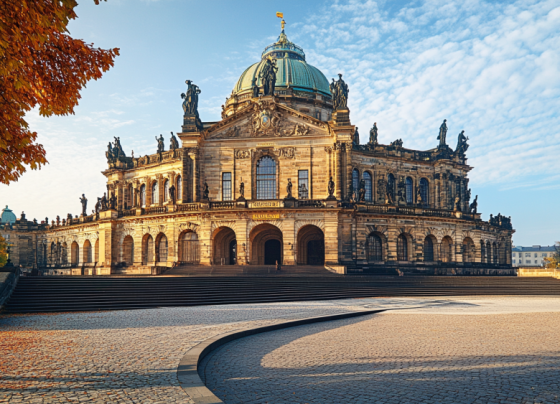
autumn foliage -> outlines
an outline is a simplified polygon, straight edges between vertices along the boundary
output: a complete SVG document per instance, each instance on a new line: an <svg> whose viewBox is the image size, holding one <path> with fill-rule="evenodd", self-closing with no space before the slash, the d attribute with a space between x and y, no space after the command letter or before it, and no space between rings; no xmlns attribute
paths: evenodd
<svg viewBox="0 0 560 404"><path fill-rule="evenodd" d="M77 6L76 0L0 0L0 183L8 184L18 179L28 166L32 169L37 169L47 162L42 145L35 143L38 134L29 130L28 124L24 119L26 113L38 105L41 116L64 115L72 113L80 98L80 91L90 79L100 79L103 73L113 66L113 60L120 53L118 48L107 50L95 48L81 40L72 38L67 31L68 22L77 17L73 9Z"/></svg>
<svg viewBox="0 0 560 404"><path fill-rule="evenodd" d="M7 262L8 255L7 252L7 243L5 239L1 236L0 237L0 267L3 267Z"/></svg>

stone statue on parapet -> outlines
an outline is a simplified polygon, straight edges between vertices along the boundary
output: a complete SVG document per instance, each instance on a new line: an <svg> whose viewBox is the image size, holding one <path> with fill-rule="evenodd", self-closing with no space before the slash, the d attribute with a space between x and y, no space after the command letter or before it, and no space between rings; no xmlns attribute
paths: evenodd
<svg viewBox="0 0 560 404"><path fill-rule="evenodd" d="M479 213L477 211L478 204L477 199L478 199L478 195L476 195L475 198L471 204L470 203L469 209L469 213L475 214Z"/></svg>
<svg viewBox="0 0 560 404"><path fill-rule="evenodd" d="M335 199L334 194L335 188L335 184L331 175L328 184L328 199Z"/></svg>
<svg viewBox="0 0 560 404"><path fill-rule="evenodd" d="M162 135L160 133L160 137L158 139L157 135L155 138L158 143L157 150L158 153L161 153L165 151L164 146L164 139Z"/></svg>
<svg viewBox="0 0 560 404"><path fill-rule="evenodd" d="M103 211L107 210L108 206L108 200L105 192L104 194L100 200L101 207L101 211Z"/></svg>
<svg viewBox="0 0 560 404"><path fill-rule="evenodd" d="M245 186L243 180L241 179L240 187L239 189L240 197L244 198L244 192Z"/></svg>
<svg viewBox="0 0 560 404"><path fill-rule="evenodd" d="M176 203L176 198L175 193L176 189L174 185L171 185L169 188L169 193L172 204L175 205Z"/></svg>
<svg viewBox="0 0 560 404"><path fill-rule="evenodd" d="M419 187L417 187L416 201L418 205L422 205L423 203L422 195L421 192L421 188Z"/></svg>
<svg viewBox="0 0 560 404"><path fill-rule="evenodd" d="M198 96L201 92L200 88L197 85L193 84L191 80L186 80L185 82L187 85L187 92L181 94L181 98L184 100L182 104L185 116L190 115L195 115L198 119Z"/></svg>
<svg viewBox="0 0 560 404"><path fill-rule="evenodd" d="M360 142L358 128L356 125L353 139L353 144L357 146L361 143Z"/></svg>
<svg viewBox="0 0 560 404"><path fill-rule="evenodd" d="M170 146L170 150L174 150L179 148L179 144L177 139L174 135L172 131L171 133Z"/></svg>
<svg viewBox="0 0 560 404"><path fill-rule="evenodd" d="M80 199L80 200L82 207L82 216L87 216L87 201L88 201L84 194L82 194L82 196Z"/></svg>
<svg viewBox="0 0 560 404"><path fill-rule="evenodd" d="M365 185L365 180L362 179L359 184L359 188L358 197L359 202L364 202L365 200L365 192L366 194Z"/></svg>
<svg viewBox="0 0 560 404"><path fill-rule="evenodd" d="M263 67L259 74L259 78L260 78L263 85L263 95L266 96L270 95L274 95L275 88L276 76L278 69L276 65L276 59L267 58Z"/></svg>
<svg viewBox="0 0 560 404"><path fill-rule="evenodd" d="M440 126L439 133L437 139L439 140L439 144L438 148L442 148L447 146L446 141L446 136L448 128L447 127L446 123L446 119L444 119L442 125Z"/></svg>
<svg viewBox="0 0 560 404"><path fill-rule="evenodd" d="M120 142L120 137L114 137L114 142L113 153L115 158L117 159L120 157L126 157L126 156Z"/></svg>
<svg viewBox="0 0 560 404"><path fill-rule="evenodd" d="M109 202L109 205L110 209L116 209L117 199L114 192L112 192L108 202Z"/></svg>
<svg viewBox="0 0 560 404"><path fill-rule="evenodd" d="M333 110L347 109L347 105L349 89L347 85L342 78L342 74L338 73L339 79L335 82L334 77L330 85L330 90L332 95L333 105Z"/></svg>
<svg viewBox="0 0 560 404"><path fill-rule="evenodd" d="M252 95L254 98L258 98L259 96L259 88L257 84L257 79L255 76L252 80L252 85L251 83L252 89Z"/></svg>
<svg viewBox="0 0 560 404"><path fill-rule="evenodd" d="M464 156L469 146L467 142L468 138L464 134L464 130L458 135L458 139L457 146L455 152L457 154L461 156Z"/></svg>
<svg viewBox="0 0 560 404"><path fill-rule="evenodd" d="M371 146L376 146L378 143L378 129L375 122L374 122L373 126L370 130L370 134L369 143Z"/></svg>
<svg viewBox="0 0 560 404"><path fill-rule="evenodd" d="M454 202L454 206L453 210L456 211L461 211L461 207L460 205L461 199L459 195L458 194L455 198Z"/></svg>
<svg viewBox="0 0 560 404"><path fill-rule="evenodd" d="M293 198L292 194L292 190L293 184L292 186L291 178L288 178L288 183L286 187L287 195L286 199L291 199Z"/></svg>
<svg viewBox="0 0 560 404"><path fill-rule="evenodd" d="M206 179L203 188L203 198L204 200L208 200L209 196L209 187L206 181Z"/></svg>

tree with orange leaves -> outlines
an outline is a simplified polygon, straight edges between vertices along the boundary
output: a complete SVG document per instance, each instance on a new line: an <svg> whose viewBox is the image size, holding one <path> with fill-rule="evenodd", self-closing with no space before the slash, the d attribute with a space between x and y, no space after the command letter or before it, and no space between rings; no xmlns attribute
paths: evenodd
<svg viewBox="0 0 560 404"><path fill-rule="evenodd" d="M3 267L7 262L8 255L7 252L7 243L5 239L1 236L0 237L0 267Z"/></svg>
<svg viewBox="0 0 560 404"><path fill-rule="evenodd" d="M28 123L24 120L26 112L38 106L41 116L64 115L72 113L80 98L80 91L90 79L100 79L103 73L113 66L114 58L120 53L118 48L107 50L95 48L81 40L70 37L67 30L68 23L77 17L73 9L77 6L76 0L0 0L0 11L0 183L8 184L18 179L26 170L26 165L32 169L38 169L47 162L42 145L35 143L38 134L29 130ZM100 0L94 0L97 5Z"/></svg>

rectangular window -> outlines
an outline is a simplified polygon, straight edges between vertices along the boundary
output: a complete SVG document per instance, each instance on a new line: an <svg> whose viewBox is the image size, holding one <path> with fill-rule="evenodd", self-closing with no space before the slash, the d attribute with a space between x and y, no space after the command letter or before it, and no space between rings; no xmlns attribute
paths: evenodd
<svg viewBox="0 0 560 404"><path fill-rule="evenodd" d="M513 261L514 265L516 262L515 258Z"/></svg>
<svg viewBox="0 0 560 404"><path fill-rule="evenodd" d="M537 257L537 253L534 253L534 257Z"/></svg>
<svg viewBox="0 0 560 404"><path fill-rule="evenodd" d="M227 201L232 200L232 177L230 172L225 172L227 173L222 173L222 199L223 201Z"/></svg>
<svg viewBox="0 0 560 404"><path fill-rule="evenodd" d="M529 253L525 253L525 257L529 257L532 255Z"/></svg>
<svg viewBox="0 0 560 404"><path fill-rule="evenodd" d="M309 187L308 170L299 170L298 173L298 198L301 199L308 199L309 195Z"/></svg>

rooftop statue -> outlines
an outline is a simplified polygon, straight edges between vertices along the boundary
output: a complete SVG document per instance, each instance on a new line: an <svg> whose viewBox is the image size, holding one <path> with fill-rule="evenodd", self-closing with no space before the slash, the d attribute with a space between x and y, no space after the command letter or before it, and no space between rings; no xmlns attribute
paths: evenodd
<svg viewBox="0 0 560 404"><path fill-rule="evenodd" d="M83 216L87 216L87 199L85 196L85 194L82 194L82 196L80 199L80 200L82 207L82 214Z"/></svg>
<svg viewBox="0 0 560 404"><path fill-rule="evenodd" d="M439 148L441 148L447 146L446 141L446 136L448 128L447 127L446 123L446 119L444 119L442 125L441 125L439 130L439 134L437 138L440 142L439 144Z"/></svg>
<svg viewBox="0 0 560 404"><path fill-rule="evenodd" d="M276 65L276 59L268 58L265 63L263 68L259 74L260 79L263 84L263 95L266 96L270 95L274 95L276 79L276 75L278 68Z"/></svg>
<svg viewBox="0 0 560 404"><path fill-rule="evenodd" d="M252 80L252 95L255 99L256 98L259 96L259 88L257 84L257 79L255 76Z"/></svg>
<svg viewBox="0 0 560 404"><path fill-rule="evenodd" d="M126 157L123 149L122 148L120 141L120 137L114 137L115 140L114 141L113 153L115 158L117 159L120 157Z"/></svg>
<svg viewBox="0 0 560 404"><path fill-rule="evenodd" d="M184 99L183 104L182 104L185 116L189 115L198 117L198 96L201 92L200 88L197 85L193 84L191 80L186 80L185 82L188 87L186 93L181 93L181 98Z"/></svg>
<svg viewBox="0 0 560 404"><path fill-rule="evenodd" d="M464 134L464 130L458 135L458 139L457 146L455 152L456 153L462 156L464 156L464 155L467 150L469 146L467 142L468 138Z"/></svg>
<svg viewBox="0 0 560 404"><path fill-rule="evenodd" d="M164 139L162 135L160 133L160 137L158 139L157 135L155 138L158 143L157 150L158 153L161 153L165 151L164 144Z"/></svg>
<svg viewBox="0 0 560 404"><path fill-rule="evenodd" d="M475 198L471 204L470 203L469 209L469 213L477 214L477 208L478 204L477 199L478 199L478 195L476 195Z"/></svg>
<svg viewBox="0 0 560 404"><path fill-rule="evenodd" d="M332 81L330 85L330 90L332 95L333 103L333 108L335 111L341 109L347 109L347 104L349 89L347 85L342 78L342 74L338 73L339 79L336 83L333 77Z"/></svg>
<svg viewBox="0 0 560 404"><path fill-rule="evenodd" d="M355 145L359 145L360 143L358 128L356 125L353 138L353 142Z"/></svg>
<svg viewBox="0 0 560 404"><path fill-rule="evenodd" d="M370 133L369 144L375 146L378 144L378 129L375 122L374 122L373 126L370 130Z"/></svg>
<svg viewBox="0 0 560 404"><path fill-rule="evenodd" d="M174 135L172 131L171 133L170 146L170 150L174 150L179 148L179 144L177 139Z"/></svg>

